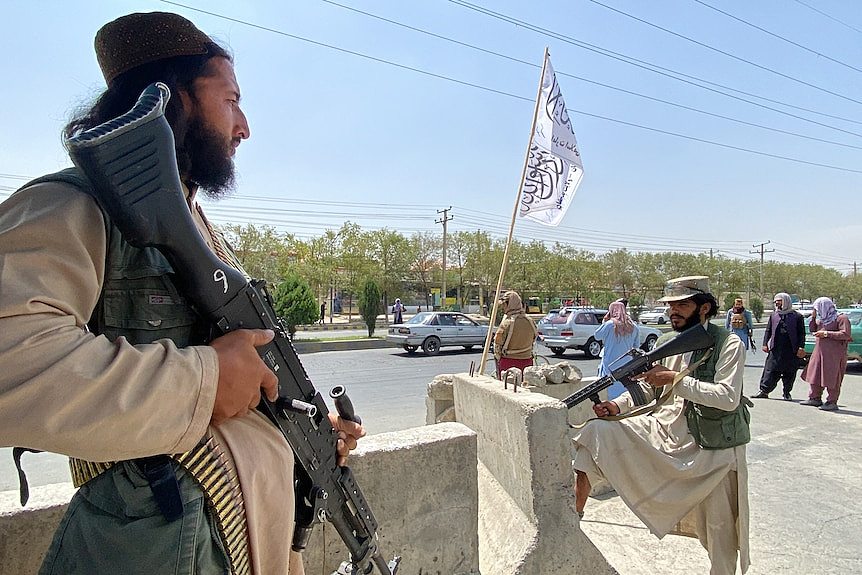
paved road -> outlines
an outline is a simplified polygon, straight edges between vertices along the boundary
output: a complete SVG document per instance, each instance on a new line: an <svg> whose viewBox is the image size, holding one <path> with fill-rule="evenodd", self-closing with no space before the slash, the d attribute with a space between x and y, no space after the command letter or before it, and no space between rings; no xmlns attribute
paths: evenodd
<svg viewBox="0 0 862 575"><path fill-rule="evenodd" d="M851 362L844 384L838 413L827 413L797 404L806 396L807 385L797 379L793 403L780 400L756 400L752 415L752 442L748 448L750 483L752 568L748 575L783 573L798 575L862 573L862 500L859 496L862 471L862 366ZM436 374L467 371L470 361L478 361L480 353L444 349L438 357L410 356L398 348L307 354L302 359L313 381L324 392L336 384L347 384L353 401L372 434L423 425L425 416L425 386ZM614 494L590 500L582 528L623 575L684 575L709 572L705 553L695 540L670 536L657 541ZM36 485L66 481L65 458L54 455L24 456L32 482ZM748 356L745 374L745 391L750 396L756 391L765 355L759 352ZM8 450L0 450L0 490L18 488ZM597 362L571 352L565 358L575 360L585 374L593 373Z"/></svg>
<svg viewBox="0 0 862 575"><path fill-rule="evenodd" d="M428 357L421 353L410 355L400 348L389 347L380 349L302 354L302 362L315 386L327 397L328 391L336 385L346 385L357 412L362 417L369 433L374 434L424 425L426 386L438 374L445 373L468 372L471 360L478 365L481 355L480 351L466 351L460 348L444 348L437 357ZM54 454L24 454L25 470L31 485L42 485L69 481L67 458ZM11 456L11 449L0 449L0 491L17 489L18 480ZM566 358L577 359L579 367L587 374L595 373L598 361L584 359L583 354L571 352Z"/></svg>

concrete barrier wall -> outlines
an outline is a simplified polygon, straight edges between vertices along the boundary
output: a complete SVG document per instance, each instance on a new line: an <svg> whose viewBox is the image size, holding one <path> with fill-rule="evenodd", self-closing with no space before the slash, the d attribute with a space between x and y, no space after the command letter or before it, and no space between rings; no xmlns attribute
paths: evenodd
<svg viewBox="0 0 862 575"><path fill-rule="evenodd" d="M387 561L394 555L403 556L398 575L479 575L478 518L478 494L475 433L459 423L442 423L403 431L370 436L360 441L360 446L351 458L351 466L379 522L380 547ZM325 529L316 529L304 557L307 573L332 573L346 556L345 546L330 525Z"/></svg>
<svg viewBox="0 0 862 575"><path fill-rule="evenodd" d="M380 546L388 561L395 554L403 556L400 573L406 575L432 574L479 575L478 538L478 498L475 433L461 424L447 423L366 437L351 457L351 466L379 522ZM74 491L70 484L34 488L27 509L20 509L17 492L0 492L0 575L33 575L37 572L54 532ZM331 526L316 528L305 555L306 573L332 573L346 556L343 544Z"/></svg>
<svg viewBox="0 0 862 575"><path fill-rule="evenodd" d="M574 506L573 475L571 467L571 444L569 437L568 411L562 403L546 395L522 390L517 393L503 389L502 383L489 377L459 374L452 376L455 419L476 431L479 463L480 539L480 571L487 574L541 575L567 575L574 573L611 574L616 572L580 529Z"/></svg>
<svg viewBox="0 0 862 575"><path fill-rule="evenodd" d="M30 499L26 508L21 509L18 491L0 492L0 575L32 575L37 573L55 530L65 512L68 503L76 490L68 483L31 488Z"/></svg>

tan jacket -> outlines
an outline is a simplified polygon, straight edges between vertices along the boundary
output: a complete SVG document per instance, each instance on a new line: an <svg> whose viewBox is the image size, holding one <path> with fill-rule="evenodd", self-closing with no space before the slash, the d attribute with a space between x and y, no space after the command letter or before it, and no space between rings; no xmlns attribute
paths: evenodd
<svg viewBox="0 0 862 575"><path fill-rule="evenodd" d="M44 183L15 194L0 205L0 445L30 447L94 461L113 461L166 453L185 452L195 446L209 426L219 377L216 351L207 345L179 349L169 340L133 347L123 337L113 342L88 332L85 326L98 300L103 279L106 242L103 216L93 198L66 184ZM293 519L292 452L283 437L258 413L232 419L213 431L235 464L246 503L252 557L256 573L285 573ZM211 247L213 242L199 217L192 211L200 230Z"/></svg>
<svg viewBox="0 0 862 575"><path fill-rule="evenodd" d="M537 331L533 320L524 314L518 314L513 317L507 316L502 320L499 327L494 336L494 347L496 356L514 359L527 359L533 356L533 347Z"/></svg>

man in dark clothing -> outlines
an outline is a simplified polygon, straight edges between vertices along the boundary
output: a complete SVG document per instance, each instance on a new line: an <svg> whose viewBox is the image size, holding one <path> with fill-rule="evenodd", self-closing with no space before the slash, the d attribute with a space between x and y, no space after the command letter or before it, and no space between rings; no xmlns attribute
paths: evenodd
<svg viewBox="0 0 862 575"><path fill-rule="evenodd" d="M803 316L792 308L791 299L787 293L779 293L773 298L775 309L767 324L763 344L763 351L768 354L759 386L760 390L753 398L768 398L768 394L776 388L779 378L783 383L783 399L791 401L791 393L799 365L799 360L805 356L804 346L805 332Z"/></svg>

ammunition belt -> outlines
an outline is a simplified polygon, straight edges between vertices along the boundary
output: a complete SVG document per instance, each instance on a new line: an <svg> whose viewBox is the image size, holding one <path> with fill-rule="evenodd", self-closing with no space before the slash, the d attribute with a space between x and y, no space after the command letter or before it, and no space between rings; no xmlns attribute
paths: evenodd
<svg viewBox="0 0 862 575"><path fill-rule="evenodd" d="M231 568L231 575L248 575L252 572L248 548L248 533L243 499L237 475L227 463L227 456L209 432L194 449L185 453L171 456L192 476L204 492L207 503L216 518L217 528L228 557ZM70 457L70 465L74 486L78 487L114 466L116 462L90 462Z"/></svg>

